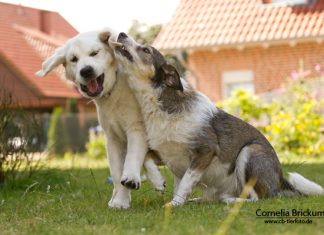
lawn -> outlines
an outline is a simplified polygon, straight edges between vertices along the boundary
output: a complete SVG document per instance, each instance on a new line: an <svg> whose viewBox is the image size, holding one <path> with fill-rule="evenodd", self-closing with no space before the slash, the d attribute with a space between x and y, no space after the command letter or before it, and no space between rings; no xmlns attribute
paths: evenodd
<svg viewBox="0 0 324 235"><path fill-rule="evenodd" d="M153 190L149 182L144 182L141 189L132 193L132 208L125 211L112 210L107 207L107 203L112 192L113 186L105 181L109 173L103 160L83 160L56 160L48 162L46 166L39 170L29 179L24 178L0 186L0 234L135 234L216 234L233 207L222 203L202 204L189 203L179 208L165 209L161 206L170 200L172 195L172 177L166 169L162 169L162 173L167 177L167 190L163 197ZM297 209L324 210L324 197L306 197L302 198L279 198L244 204L239 213L229 227L226 234L324 234L324 218L312 218L312 224L265 224L265 218L256 218L256 210L260 208L264 210ZM289 163L283 165L285 172L296 171L324 186L324 161L308 163Z"/></svg>

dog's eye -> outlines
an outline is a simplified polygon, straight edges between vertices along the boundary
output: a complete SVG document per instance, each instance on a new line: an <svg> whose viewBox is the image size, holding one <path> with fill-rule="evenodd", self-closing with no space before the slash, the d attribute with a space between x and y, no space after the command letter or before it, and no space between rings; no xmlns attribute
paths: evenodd
<svg viewBox="0 0 324 235"><path fill-rule="evenodd" d="M89 56L93 57L97 55L99 52L100 51L94 51L92 52L91 52Z"/></svg>
<svg viewBox="0 0 324 235"><path fill-rule="evenodd" d="M70 61L74 63L78 61L78 58L75 56L73 56Z"/></svg>
<svg viewBox="0 0 324 235"><path fill-rule="evenodd" d="M149 54L150 54L150 50L147 48L143 48L143 52Z"/></svg>
<svg viewBox="0 0 324 235"><path fill-rule="evenodd" d="M121 46L121 49L125 51L127 50L125 46L123 46L125 45Z"/></svg>

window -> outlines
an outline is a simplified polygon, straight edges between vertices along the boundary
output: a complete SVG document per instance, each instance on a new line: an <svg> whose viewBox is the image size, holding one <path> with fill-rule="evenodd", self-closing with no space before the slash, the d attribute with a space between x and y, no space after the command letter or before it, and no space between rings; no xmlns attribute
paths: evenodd
<svg viewBox="0 0 324 235"><path fill-rule="evenodd" d="M254 76L253 71L249 70L238 70L236 71L226 71L222 73L222 95L224 99L230 97L231 93L234 91L238 89L242 89L252 93L254 93L254 87L253 78Z"/></svg>

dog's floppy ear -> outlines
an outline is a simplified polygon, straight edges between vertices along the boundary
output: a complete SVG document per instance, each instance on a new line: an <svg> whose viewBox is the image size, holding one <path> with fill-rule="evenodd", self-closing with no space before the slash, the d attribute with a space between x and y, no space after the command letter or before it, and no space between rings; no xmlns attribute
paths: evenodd
<svg viewBox="0 0 324 235"><path fill-rule="evenodd" d="M106 29L102 30L99 34L99 39L102 43L109 45L108 43L109 41L109 39L111 35L111 33L109 29Z"/></svg>
<svg viewBox="0 0 324 235"><path fill-rule="evenodd" d="M111 41L112 34L112 30L108 28L103 29L98 35L99 41L103 43L105 47L105 49L111 53L113 53L113 52L109 43L110 39Z"/></svg>
<svg viewBox="0 0 324 235"><path fill-rule="evenodd" d="M41 77L43 77L47 75L48 73L61 64L65 64L66 61L65 60L66 48L64 47L59 47L61 48L57 48L52 56L45 60L42 64L42 70L38 71L36 74L36 76Z"/></svg>
<svg viewBox="0 0 324 235"><path fill-rule="evenodd" d="M169 87L171 87L177 90L183 91L183 87L181 81L180 76L176 69L171 65L166 63L162 65L163 77L165 84Z"/></svg>

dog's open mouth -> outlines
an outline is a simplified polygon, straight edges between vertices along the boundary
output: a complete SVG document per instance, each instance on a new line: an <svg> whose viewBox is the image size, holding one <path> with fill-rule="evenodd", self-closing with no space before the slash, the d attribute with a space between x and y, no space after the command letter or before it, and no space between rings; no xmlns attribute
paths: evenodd
<svg viewBox="0 0 324 235"><path fill-rule="evenodd" d="M96 78L93 79L89 81L87 85L84 85L80 84L81 88L82 91L87 93L88 96L93 97L97 96L101 93L103 89L104 73L102 74Z"/></svg>

